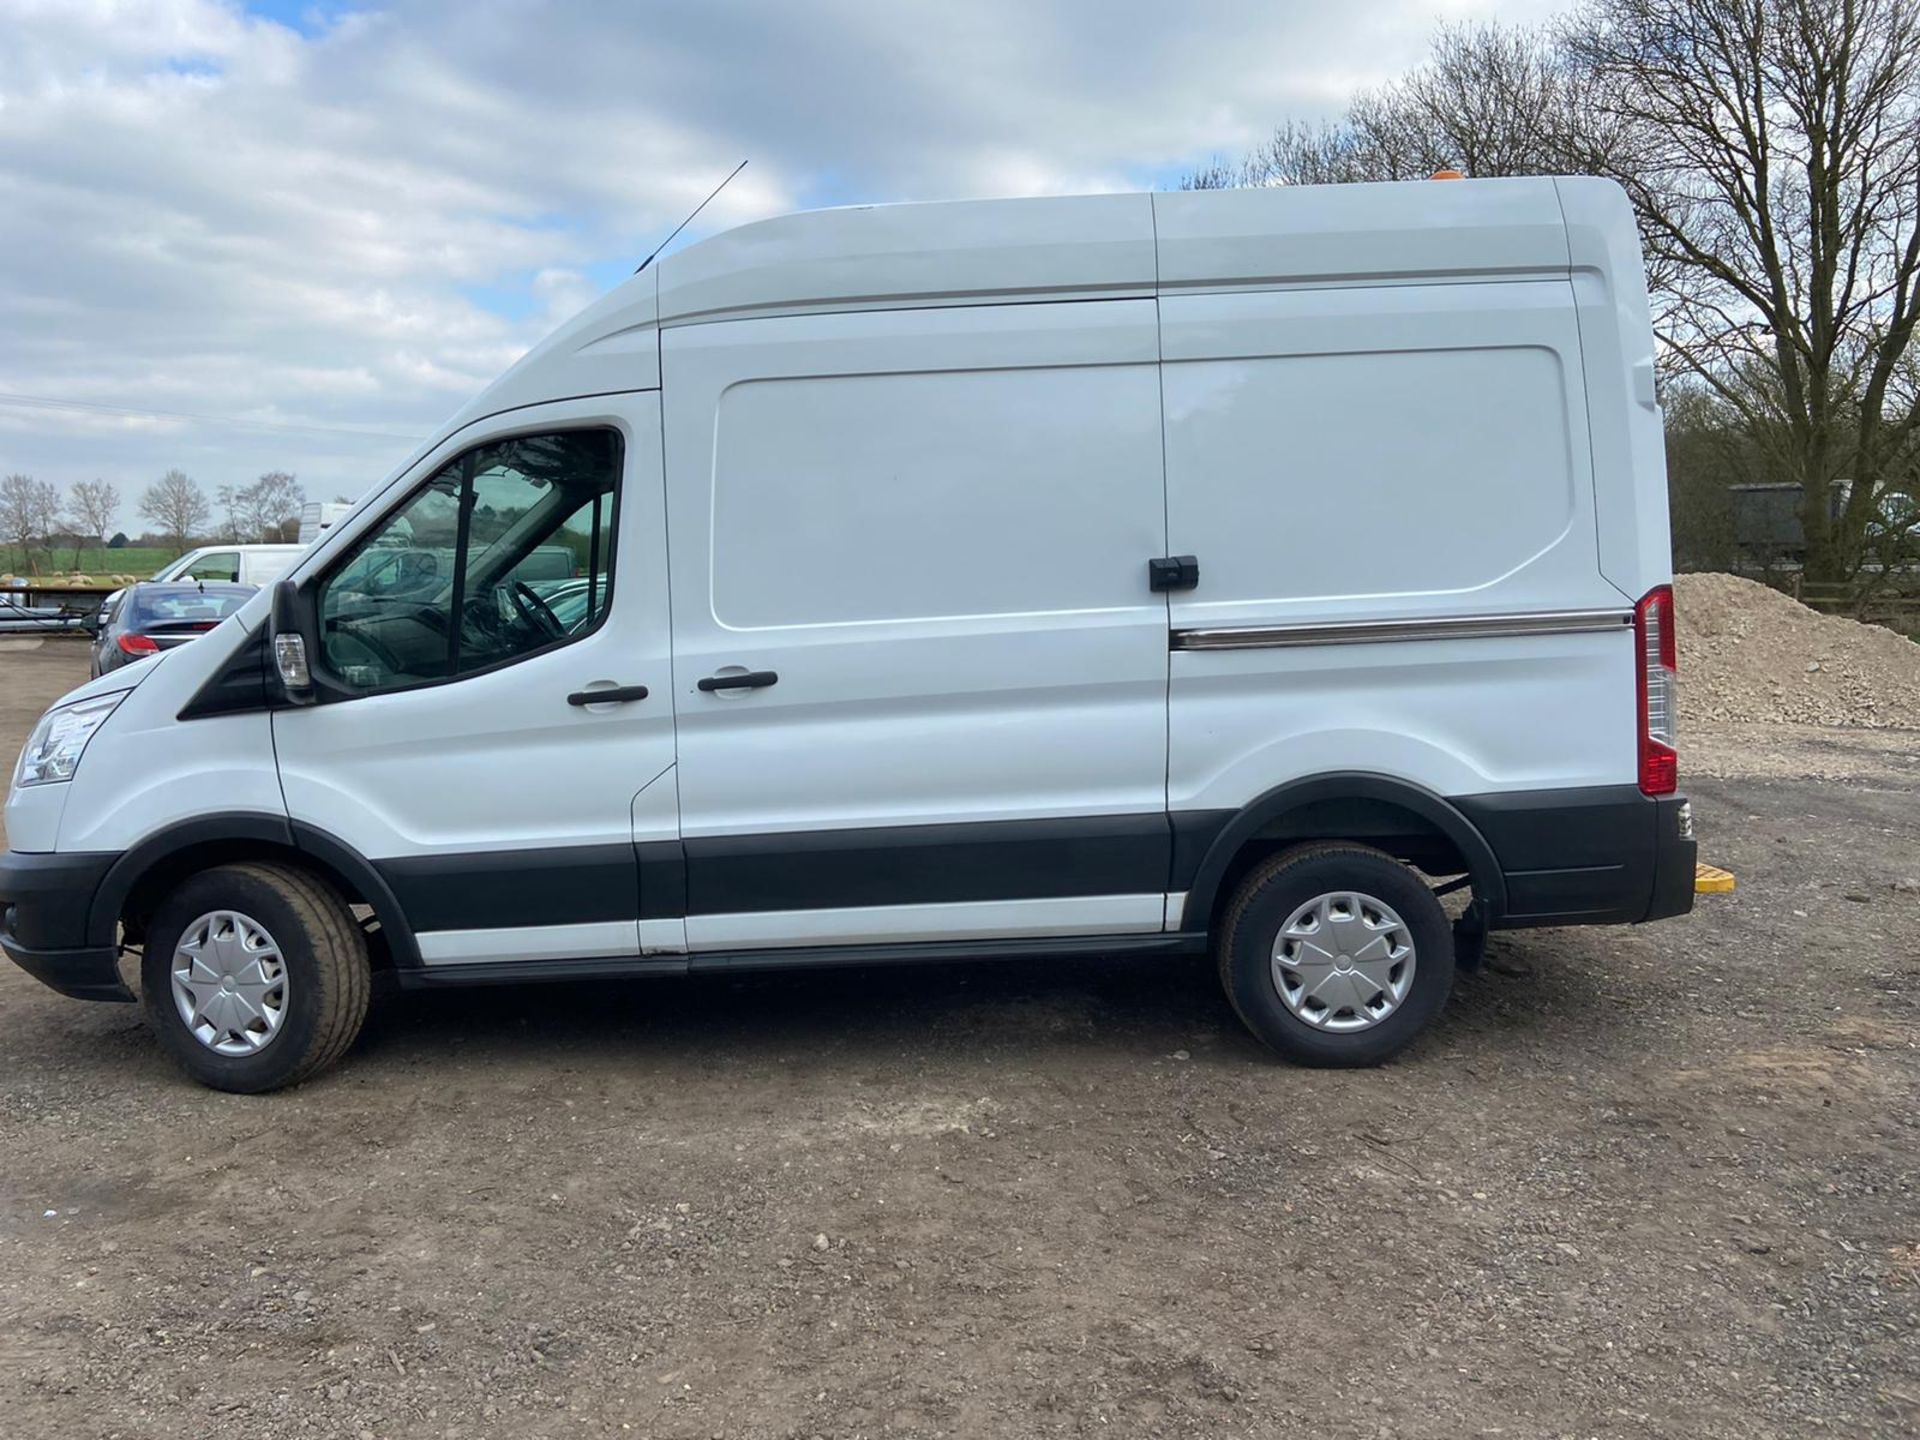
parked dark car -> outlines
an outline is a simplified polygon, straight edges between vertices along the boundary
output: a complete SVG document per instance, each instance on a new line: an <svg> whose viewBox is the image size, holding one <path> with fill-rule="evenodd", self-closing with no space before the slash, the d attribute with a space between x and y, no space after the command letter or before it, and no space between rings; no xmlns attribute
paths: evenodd
<svg viewBox="0 0 1920 1440"><path fill-rule="evenodd" d="M240 608L258 587L222 582L140 582L109 598L96 620L90 674L97 676L194 640Z"/></svg>

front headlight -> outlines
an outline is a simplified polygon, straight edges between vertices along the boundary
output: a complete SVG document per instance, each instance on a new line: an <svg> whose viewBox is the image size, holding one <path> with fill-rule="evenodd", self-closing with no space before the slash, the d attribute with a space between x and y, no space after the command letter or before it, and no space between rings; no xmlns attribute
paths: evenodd
<svg viewBox="0 0 1920 1440"><path fill-rule="evenodd" d="M57 707L47 712L36 725L21 755L14 782L20 786L68 781L73 777L88 741L129 692L123 691Z"/></svg>

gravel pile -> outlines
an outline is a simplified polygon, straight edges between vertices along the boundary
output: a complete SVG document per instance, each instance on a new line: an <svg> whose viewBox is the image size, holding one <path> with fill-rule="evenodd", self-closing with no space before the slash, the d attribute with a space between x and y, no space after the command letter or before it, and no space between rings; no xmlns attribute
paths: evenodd
<svg viewBox="0 0 1920 1440"><path fill-rule="evenodd" d="M1920 728L1920 645L1884 627L1823 615L1758 582L1719 572L1676 577L1682 720L1754 722L1890 728Z"/></svg>

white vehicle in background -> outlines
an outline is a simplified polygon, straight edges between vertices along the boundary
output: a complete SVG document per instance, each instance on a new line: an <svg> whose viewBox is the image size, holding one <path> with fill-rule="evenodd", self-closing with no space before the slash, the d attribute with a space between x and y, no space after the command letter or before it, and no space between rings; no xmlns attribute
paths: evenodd
<svg viewBox="0 0 1920 1440"><path fill-rule="evenodd" d="M80 687L42 717L14 774L0 874L0 946L65 994L128 1001L119 948L142 947L142 999L165 1046L202 1082L240 1092L291 1084L339 1058L362 1026L375 967L414 987L975 957L1211 952L1236 1012L1274 1050L1308 1064L1369 1065L1401 1051L1433 1020L1488 929L1653 921L1691 908L1697 851L1674 746L1675 636L1663 440L1642 261L1627 195L1602 180L1534 178L863 207L778 218L705 240L626 280L510 369L263 594L203 639ZM1439 895L1471 896L1452 924Z"/></svg>
<svg viewBox="0 0 1920 1440"><path fill-rule="evenodd" d="M157 582L205 580L241 584L265 588L286 574L307 547L301 543L289 544L238 544L201 546L186 553L149 578Z"/></svg>
<svg viewBox="0 0 1920 1440"><path fill-rule="evenodd" d="M193 548L156 572L150 579L160 583L199 581L240 584L260 589L269 586L287 573L306 548L304 544L215 544ZM96 611L80 622L85 629L96 635L115 621L126 591L117 589L106 596Z"/></svg>
<svg viewBox="0 0 1920 1440"><path fill-rule="evenodd" d="M303 546L311 544L341 519L352 512L354 506L352 502L324 502L310 501L305 504L301 513L297 537Z"/></svg>

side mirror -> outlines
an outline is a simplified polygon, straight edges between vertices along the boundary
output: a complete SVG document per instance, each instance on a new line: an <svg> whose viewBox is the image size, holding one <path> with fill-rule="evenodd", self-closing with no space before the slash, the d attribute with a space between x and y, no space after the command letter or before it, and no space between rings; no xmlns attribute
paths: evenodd
<svg viewBox="0 0 1920 1440"><path fill-rule="evenodd" d="M81 617L80 628L88 634L97 638L103 627L103 609L98 609Z"/></svg>
<svg viewBox="0 0 1920 1440"><path fill-rule="evenodd" d="M272 593L268 637L273 666L285 703L302 707L314 703L314 692L309 657L317 643L317 626L312 605L291 579L275 583Z"/></svg>

